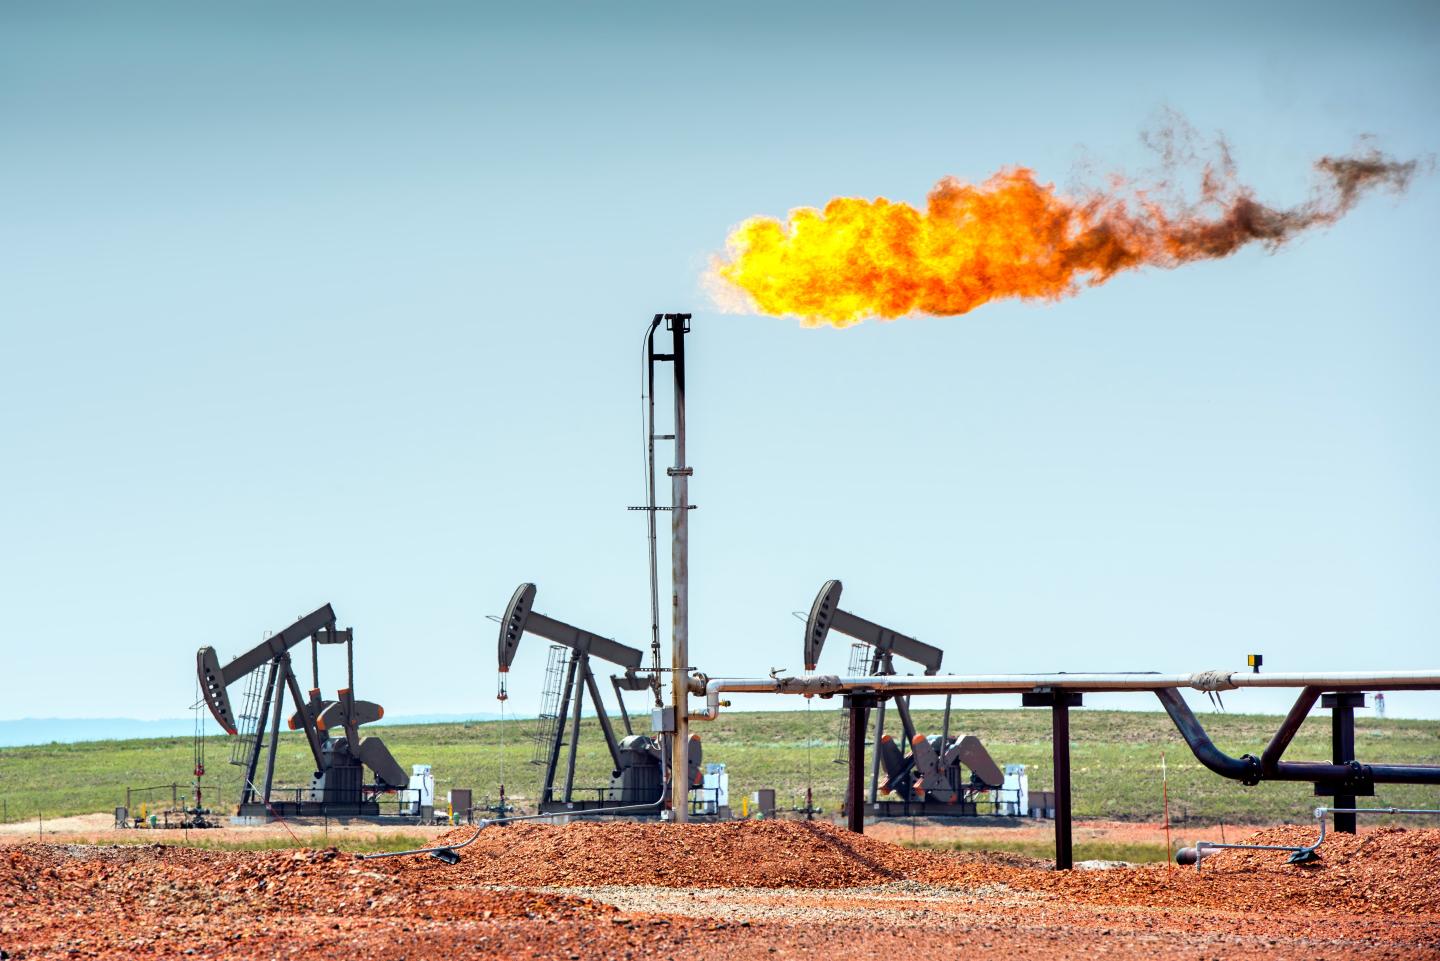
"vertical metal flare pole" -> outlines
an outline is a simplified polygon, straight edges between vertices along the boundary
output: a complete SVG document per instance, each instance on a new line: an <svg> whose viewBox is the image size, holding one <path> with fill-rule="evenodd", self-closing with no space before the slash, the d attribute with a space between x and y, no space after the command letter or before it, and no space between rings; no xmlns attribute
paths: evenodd
<svg viewBox="0 0 1440 961"><path fill-rule="evenodd" d="M1057 691L1053 693L1052 714L1052 726L1055 803L1055 858L1057 870L1070 870L1073 866L1071 806L1069 705L1064 691Z"/></svg>
<svg viewBox="0 0 1440 961"><path fill-rule="evenodd" d="M864 795L865 768L864 761L865 738L868 718L864 698L851 696L849 711L849 731L847 776L848 784L848 828L851 832L863 834L865 802Z"/></svg>
<svg viewBox="0 0 1440 961"><path fill-rule="evenodd" d="M675 416L675 466L670 472L672 481L672 700L675 715L671 757L671 809L674 820L682 824L688 820L689 771L688 672L688 478L690 470L686 462L685 382L685 327L689 315L672 315L670 321L672 330Z"/></svg>

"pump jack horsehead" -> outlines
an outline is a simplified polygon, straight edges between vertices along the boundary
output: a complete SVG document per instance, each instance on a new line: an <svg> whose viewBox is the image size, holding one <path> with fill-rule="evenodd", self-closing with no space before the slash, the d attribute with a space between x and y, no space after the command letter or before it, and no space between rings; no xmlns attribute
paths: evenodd
<svg viewBox="0 0 1440 961"><path fill-rule="evenodd" d="M338 629L333 609L328 604L302 618L222 667L212 647L201 647L197 654L197 672L205 702L218 723L230 735L242 734L227 691L232 684L253 674L246 701L260 698L259 710L251 715L249 703L241 720L248 722L243 735L250 741L243 761L246 771L238 812L241 816L378 815L378 795L405 787L409 781L401 768L379 737L361 737L359 726L383 718L382 706L353 697L353 628ZM287 691L295 708L288 721L289 730L303 730L315 765L310 785L292 800L275 801L272 796L280 717ZM332 700L321 699L318 672L319 645L346 644L348 685ZM307 639L311 642L313 683L307 698L303 696L291 662L290 650ZM267 758L262 787L256 787L259 762L266 745L266 723L269 727ZM364 784L366 767L376 776L374 785ZM268 670L262 683L260 672L268 663Z"/></svg>

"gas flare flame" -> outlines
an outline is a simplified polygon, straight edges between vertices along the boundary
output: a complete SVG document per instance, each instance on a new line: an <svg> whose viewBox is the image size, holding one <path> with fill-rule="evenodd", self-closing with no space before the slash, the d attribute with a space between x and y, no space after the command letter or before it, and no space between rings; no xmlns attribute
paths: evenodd
<svg viewBox="0 0 1440 961"><path fill-rule="evenodd" d="M1252 189L1239 182L1223 142L1220 161L1205 165L1198 202L1173 196L1163 180L1149 189L1129 188L1116 177L1110 189L1067 198L1024 167L1005 168L977 186L949 176L932 188L924 211L902 202L848 197L833 198L822 209L793 209L785 220L759 216L741 223L728 238L726 255L713 260L709 282L718 303L732 309L799 318L805 326L847 327L870 317L889 319L910 315L959 315L997 299L1056 300L1103 283L1120 272L1146 266L1171 268L1197 260L1222 258L1253 242L1273 251L1303 231L1335 223L1372 189L1405 190L1417 170L1417 161L1399 162L1373 149L1351 156L1323 157L1314 164L1319 181L1309 200L1293 208L1275 208L1256 201ZM1158 139L1168 165L1173 163L1177 139L1165 130Z"/></svg>

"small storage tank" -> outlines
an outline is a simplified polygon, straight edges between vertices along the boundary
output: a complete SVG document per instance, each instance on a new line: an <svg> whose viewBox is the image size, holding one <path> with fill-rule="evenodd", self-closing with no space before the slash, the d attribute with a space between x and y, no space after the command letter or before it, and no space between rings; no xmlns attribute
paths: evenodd
<svg viewBox="0 0 1440 961"><path fill-rule="evenodd" d="M699 797L696 800L696 813L711 816L722 815L729 805L728 792L728 774L724 763L706 763Z"/></svg>
<svg viewBox="0 0 1440 961"><path fill-rule="evenodd" d="M1025 764L1006 764L1004 768L1004 778L999 801L1000 813L1010 816L1022 817L1030 815L1028 783L1028 777Z"/></svg>
<svg viewBox="0 0 1440 961"><path fill-rule="evenodd" d="M412 774L409 780L406 808L406 813L428 819L433 815L435 782L432 772L432 766L428 764L412 764Z"/></svg>

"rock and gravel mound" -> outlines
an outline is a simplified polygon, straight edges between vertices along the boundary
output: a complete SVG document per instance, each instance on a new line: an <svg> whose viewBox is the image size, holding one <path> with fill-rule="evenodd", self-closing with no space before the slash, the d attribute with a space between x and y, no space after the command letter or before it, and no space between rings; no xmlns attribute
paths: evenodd
<svg viewBox="0 0 1440 961"><path fill-rule="evenodd" d="M938 856L849 833L827 822L777 820L687 824L612 822L576 822L562 826L522 823L487 828L463 853L465 859L456 867L470 882L546 886L584 886L623 884L679 887L837 888L874 885L905 879ZM473 829L461 828L444 835L441 843L459 843L472 835Z"/></svg>
<svg viewBox="0 0 1440 961"><path fill-rule="evenodd" d="M583 899L525 891L477 891L457 899L441 877L418 875L396 884L401 862L388 862L389 872L369 870L369 864L334 849L255 852L222 852L158 845L83 846L30 843L0 849L0 909L44 911L58 906L84 904L95 909L123 906L145 908L166 905L169 910L193 909L213 915L232 914L259 917L308 911L319 901L330 915L406 916L563 917L583 913L611 913L605 907Z"/></svg>
<svg viewBox="0 0 1440 961"><path fill-rule="evenodd" d="M967 887L999 883L1010 888L1048 892L1070 901L1106 905L1143 905L1252 913L1259 911L1324 914L1440 914L1440 831L1385 828L1357 836L1330 834L1320 848L1321 861L1308 865L1288 865L1286 852L1225 850L1206 856L1200 868L1169 865L1150 865L1096 872L1027 871L944 858L923 867L912 877L927 883ZM1317 836L1315 827L1286 826L1254 832L1243 843L1294 845L1310 844Z"/></svg>
<svg viewBox="0 0 1440 961"><path fill-rule="evenodd" d="M597 957L646 958L674 956L674 937L684 936L684 922L654 918L663 934L652 933L648 914L628 913L591 900L532 890L481 890L457 888L455 875L416 869L416 862L364 862L337 851L216 852L159 845L82 846L29 843L0 849L0 954L21 961L82 958L125 959L153 957L269 961L282 957L505 957L513 961L578 957L583 949Z"/></svg>
<svg viewBox="0 0 1440 961"><path fill-rule="evenodd" d="M914 850L854 834L824 822L771 821L684 825L618 822L578 822L563 826L524 824L488 828L462 852L465 860L451 869L433 861L433 870L450 871L472 884L562 887L621 885L705 888L790 888L825 889L870 886L905 880L966 889L994 887L1048 894L1062 900L1105 905L1142 905L1248 911L1265 910L1383 914L1440 913L1440 830L1382 829L1356 837L1332 834L1321 848L1321 862L1310 866L1288 866L1283 852L1224 851L1206 858L1200 870L1169 865L1146 865L1104 871L1054 872L1047 863L1011 856ZM1247 841L1264 844L1303 844L1315 839L1312 827L1279 827L1256 832ZM443 841L457 844L473 834L469 828L449 832Z"/></svg>
<svg viewBox="0 0 1440 961"><path fill-rule="evenodd" d="M1422 830L1386 827L1356 835L1329 833L1318 850L1321 859L1308 865L1285 865L1285 853L1226 849L1205 857L1200 872L1212 872L1218 876L1246 873L1307 879L1310 883L1303 900L1322 906L1341 900L1349 904L1362 903L1408 913L1440 913L1440 830ZM1259 831L1246 839L1246 843L1285 845L1308 845L1318 836L1314 827L1282 826Z"/></svg>

